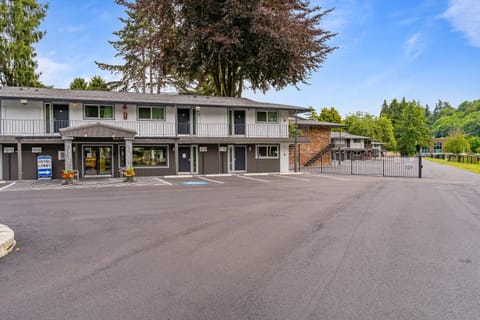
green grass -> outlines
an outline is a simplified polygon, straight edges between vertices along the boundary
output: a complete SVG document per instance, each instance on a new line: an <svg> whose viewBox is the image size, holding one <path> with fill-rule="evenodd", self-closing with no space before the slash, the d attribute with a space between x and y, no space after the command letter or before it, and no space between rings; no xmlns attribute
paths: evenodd
<svg viewBox="0 0 480 320"><path fill-rule="evenodd" d="M444 164L459 168L470 171L475 173L480 174L480 164L470 164L455 162L450 162L445 160L433 158L425 158L429 161L435 162L437 163Z"/></svg>

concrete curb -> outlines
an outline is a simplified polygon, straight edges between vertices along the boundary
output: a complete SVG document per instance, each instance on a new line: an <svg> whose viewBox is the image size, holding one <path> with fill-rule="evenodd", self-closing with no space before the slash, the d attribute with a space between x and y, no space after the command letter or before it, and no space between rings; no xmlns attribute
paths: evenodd
<svg viewBox="0 0 480 320"><path fill-rule="evenodd" d="M16 242L14 239L14 232L8 226L0 224L0 258L6 255L11 252L14 248L16 244Z"/></svg>

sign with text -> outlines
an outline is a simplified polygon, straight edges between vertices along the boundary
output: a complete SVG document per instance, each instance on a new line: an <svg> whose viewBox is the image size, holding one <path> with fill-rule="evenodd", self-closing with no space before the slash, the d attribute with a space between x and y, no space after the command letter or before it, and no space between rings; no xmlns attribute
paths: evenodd
<svg viewBox="0 0 480 320"><path fill-rule="evenodd" d="M8 154L9 153L14 153L14 147L4 147L3 152Z"/></svg>
<svg viewBox="0 0 480 320"><path fill-rule="evenodd" d="M50 156L38 156L37 159L37 178L40 179L51 179L52 177L52 157Z"/></svg>

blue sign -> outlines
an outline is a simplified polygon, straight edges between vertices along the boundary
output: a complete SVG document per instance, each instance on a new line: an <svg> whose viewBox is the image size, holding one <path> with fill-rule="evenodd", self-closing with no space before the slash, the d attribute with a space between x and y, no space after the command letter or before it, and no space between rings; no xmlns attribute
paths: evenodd
<svg viewBox="0 0 480 320"><path fill-rule="evenodd" d="M50 156L38 156L37 159L37 178L40 179L51 179L52 177L52 157Z"/></svg>

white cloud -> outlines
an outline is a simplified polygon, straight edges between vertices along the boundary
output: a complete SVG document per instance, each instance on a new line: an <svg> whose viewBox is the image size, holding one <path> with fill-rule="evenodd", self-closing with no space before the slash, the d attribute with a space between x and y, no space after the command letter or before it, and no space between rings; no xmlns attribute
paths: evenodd
<svg viewBox="0 0 480 320"><path fill-rule="evenodd" d="M443 15L443 17L449 20L455 30L464 33L470 44L477 47L480 47L480 0L450 0L447 11Z"/></svg>
<svg viewBox="0 0 480 320"><path fill-rule="evenodd" d="M56 62L50 59L38 56L37 58L38 66L38 71L41 72L40 80L43 84L48 85L54 85L57 87L66 88L69 84L72 79L71 76L71 67L66 64Z"/></svg>
<svg viewBox="0 0 480 320"><path fill-rule="evenodd" d="M406 42L404 43L405 53L408 59L413 60L415 59L422 54L423 50L422 36L421 34L417 32L408 38Z"/></svg>

